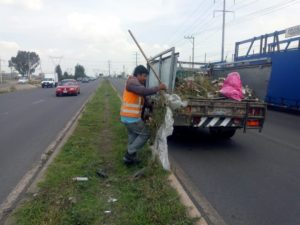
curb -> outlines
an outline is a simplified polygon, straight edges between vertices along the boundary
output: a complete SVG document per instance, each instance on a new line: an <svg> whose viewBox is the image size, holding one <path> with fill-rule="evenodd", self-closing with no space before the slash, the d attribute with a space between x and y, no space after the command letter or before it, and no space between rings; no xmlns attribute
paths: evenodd
<svg viewBox="0 0 300 225"><path fill-rule="evenodd" d="M198 225L208 225L208 224L205 218L198 209L195 205L182 185L177 177L176 171L179 166L178 165L174 166L175 162L174 159L170 158L171 169L171 173L168 178L170 185L176 190L179 195L181 203L187 208L188 214L191 218L199 218L195 224ZM110 84L114 90L121 101L122 101L122 99L117 90L110 81ZM226 225L224 224L217 224L216 222L216 225Z"/></svg>
<svg viewBox="0 0 300 225"><path fill-rule="evenodd" d="M80 117L85 108L87 103L94 97L95 93L93 93L83 104L73 117L68 122L61 132L60 131L56 138L46 149L42 155L39 161L25 174L16 186L10 193L5 200L0 206L0 224L4 223L10 213L14 210L21 199L21 197L24 193L28 192L29 189L33 190L35 187L38 181L43 175L49 165L53 160L56 155L60 152L62 146L66 140L71 134L71 131L75 128Z"/></svg>

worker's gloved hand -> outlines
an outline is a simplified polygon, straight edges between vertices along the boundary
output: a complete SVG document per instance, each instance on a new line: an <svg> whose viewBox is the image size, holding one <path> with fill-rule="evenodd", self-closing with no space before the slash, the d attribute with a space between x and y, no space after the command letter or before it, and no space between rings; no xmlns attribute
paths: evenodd
<svg viewBox="0 0 300 225"><path fill-rule="evenodd" d="M164 83L160 83L159 88L159 90L167 90L167 88L165 84Z"/></svg>

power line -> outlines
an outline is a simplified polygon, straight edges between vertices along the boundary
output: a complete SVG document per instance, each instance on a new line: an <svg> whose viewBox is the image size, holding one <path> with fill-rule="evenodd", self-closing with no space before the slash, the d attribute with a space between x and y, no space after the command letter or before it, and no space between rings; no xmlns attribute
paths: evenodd
<svg viewBox="0 0 300 225"><path fill-rule="evenodd" d="M299 3L299 1L295 0L291 0L287 2L286 1L282 1L271 6L266 7L255 11L244 15L238 18L239 19L238 21L236 20L228 22L225 24L230 26L234 25L237 25L251 19L253 19L254 15L257 19L257 15L261 16L273 13L274 12L282 9ZM205 36L210 35L209 32L213 32L213 36L214 35L218 33L214 32L215 30L219 30L221 26L212 26L214 27L201 28L203 29L199 30L195 33L192 34L195 36L202 35L203 33L204 32L205 32ZM240 6L235 9L238 9L248 7L253 2L249 2L246 4L240 5ZM194 57L197 58L198 56ZM203 42L200 43L203 44Z"/></svg>
<svg viewBox="0 0 300 225"><path fill-rule="evenodd" d="M192 14L191 12L187 18L186 16L186 18L179 26L178 24L179 29L176 30L175 33L174 32L171 36L170 34L171 39L168 41L171 42L174 38L174 37L178 35L184 26L191 18L203 5L205 2L205 0L201 1L199 5L196 7L194 11L192 11ZM167 42L167 40L163 41L166 42Z"/></svg>
<svg viewBox="0 0 300 225"><path fill-rule="evenodd" d="M213 17L210 17L212 18L206 21L204 20L198 20L201 22L194 23L194 26L192 26L191 25L190 30L197 27L201 26L201 27L202 29L199 31L208 31L212 29L210 28L205 28L207 29L202 28L203 27L207 27L212 25L216 23L216 20L212 21L213 19ZM250 1L245 3L245 1L244 0L243 4L236 8L236 10L241 9L247 7L252 4L258 1L256 0L250 0ZM175 43L176 44L180 46L181 46L183 42L183 38ZM197 35L201 35L202 33L201 34L193 32L195 33L191 33L196 36ZM208 10L206 10L206 15L204 14L205 17L210 11ZM237 3L238 5L241 3ZM205 37L208 36L207 34ZM219 25L218 28L219 30ZM216 34L218 33L213 33ZM205 39L204 37L203 39ZM215 30L215 27L214 28Z"/></svg>
<svg viewBox="0 0 300 225"><path fill-rule="evenodd" d="M196 23L192 24L195 26L192 26L185 30L191 30L195 28L200 26L203 27L208 27L216 23L216 20L212 21L214 17L218 17L219 16L215 16L213 17L212 17L208 20L207 21L203 20L200 20L200 22L196 21ZM206 10L206 14L204 14L202 15L206 18L208 17L207 15L211 12L208 10ZM182 39L180 40L175 44L179 44L180 41L182 43L183 40ZM195 33L191 33L194 35L198 35L200 34L193 32ZM243 4L240 8L244 7L244 6ZM203 30L206 31L206 30L207 29ZM210 29L212 28L207 28Z"/></svg>
<svg viewBox="0 0 300 225"><path fill-rule="evenodd" d="M281 3L268 7L255 11L237 18L237 20L226 23L226 25L233 26L237 25L246 21L250 20L255 16L260 15L260 14L264 15L266 14L270 14L285 7L291 6L299 3L299 0L291 0L287 2L283 1ZM221 27L220 26L216 26L211 28L205 29L203 29L193 34L196 36L200 34L200 32L207 31L212 31L217 30ZM241 19L246 18L243 20ZM283 3L284 2L286 3ZM294 4L291 4L292 3Z"/></svg>
<svg viewBox="0 0 300 225"><path fill-rule="evenodd" d="M273 13L273 12L283 8L284 7L292 6L290 5L299 3L294 0L287 2L285 2L283 1L270 7L267 7L268 10L269 8L269 11L266 11L268 12L263 14L268 14ZM232 21L228 23L225 24L229 26L234 26L246 21L250 19L256 15L259 14L267 8L264 8L250 13L241 17L242 18L247 17L247 19L245 20ZM207 31L205 36L209 35L209 32L220 29L220 26L216 26L211 28L201 30L194 34L196 36L197 36L203 33L201 32ZM243 5L239 8L245 7L247 5ZM252 14L252 16L249 15ZM215 34L217 33L215 32L214 32ZM203 38L206 39L208 38ZM281 7L278 7L279 6Z"/></svg>
<svg viewBox="0 0 300 225"><path fill-rule="evenodd" d="M238 18L238 20L231 21L226 23L226 25L232 26L233 25L237 25L251 19L253 19L251 18L257 14L260 14L261 12L265 12L265 10L271 8L271 12L268 12L268 14L272 13L273 10L274 12L275 7L279 7L278 6L278 4L270 7L258 10L250 13ZM210 32L221 29L219 25L208 28L204 28L192 34L196 36L201 35L206 31L206 35L207 34ZM285 5L286 4L291 4L289 3L296 1L294 0L286 3L285 4L284 1L281 3L280 2L281 8L290 6L292 5ZM249 3L236 8L237 9L245 8L246 7L253 3L251 2L249 2ZM241 18L245 18L243 17L247 17L246 20L241 20ZM293 4L297 4L296 2ZM276 9L278 10L280 8ZM207 36L209 35L204 36L206 37ZM283 4L284 2L284 5L282 5ZM265 14L267 14L266 12ZM216 34L215 32L214 34ZM203 38L205 39L207 38Z"/></svg>
<svg viewBox="0 0 300 225"><path fill-rule="evenodd" d="M194 27L199 25L200 24L205 22L206 18L208 18L208 13L209 15L211 5L205 5L209 7L203 8L205 13L199 13L199 16L195 17L192 23L190 23L190 25L180 32L180 34L186 34L190 32ZM182 36L183 35L180 35L179 38L175 39L173 42L174 45L179 43L183 41Z"/></svg>

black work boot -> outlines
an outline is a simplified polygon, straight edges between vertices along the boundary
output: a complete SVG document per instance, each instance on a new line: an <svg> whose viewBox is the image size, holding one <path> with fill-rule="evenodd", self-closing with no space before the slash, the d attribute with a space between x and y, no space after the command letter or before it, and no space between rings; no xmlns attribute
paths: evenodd
<svg viewBox="0 0 300 225"><path fill-rule="evenodd" d="M127 165L131 165L140 163L140 160L137 159L137 154L135 153L129 154L131 153L126 152L123 158L123 162Z"/></svg>

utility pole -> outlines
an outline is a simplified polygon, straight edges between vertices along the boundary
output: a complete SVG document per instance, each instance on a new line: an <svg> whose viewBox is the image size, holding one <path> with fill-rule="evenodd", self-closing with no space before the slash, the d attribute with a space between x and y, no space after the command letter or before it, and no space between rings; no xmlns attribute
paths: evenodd
<svg viewBox="0 0 300 225"><path fill-rule="evenodd" d="M135 64L137 67L138 61L138 52L135 52Z"/></svg>
<svg viewBox="0 0 300 225"><path fill-rule="evenodd" d="M137 61L138 53L136 51L136 67L137 65Z"/></svg>
<svg viewBox="0 0 300 225"><path fill-rule="evenodd" d="M225 35L225 27L226 13L231 12L233 13L233 11L227 11L226 8L226 0L223 0L223 10L214 10L214 15L215 17L215 12L222 12L223 14L222 29L222 40L221 55L221 60L223 63L224 59L224 51Z"/></svg>
<svg viewBox="0 0 300 225"><path fill-rule="evenodd" d="M192 40L192 68L194 68L194 43L195 37L193 36L186 36L183 38Z"/></svg>
<svg viewBox="0 0 300 225"><path fill-rule="evenodd" d="M31 74L30 76L31 72L31 64L30 57L30 53L29 51L28 58L28 72L27 77L30 81L31 79Z"/></svg>
<svg viewBox="0 0 300 225"><path fill-rule="evenodd" d="M49 56L54 66L54 76L56 77L55 75L56 71L56 66L60 65L61 61L63 57L64 56ZM57 77L57 78L59 82L59 78L57 74Z"/></svg>
<svg viewBox="0 0 300 225"><path fill-rule="evenodd" d="M206 52L204 58L204 63L206 63L206 56L207 58Z"/></svg>
<svg viewBox="0 0 300 225"><path fill-rule="evenodd" d="M123 65L123 73L124 79L126 77L125 70L125 65Z"/></svg>

